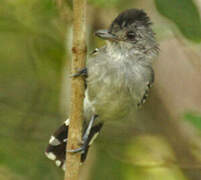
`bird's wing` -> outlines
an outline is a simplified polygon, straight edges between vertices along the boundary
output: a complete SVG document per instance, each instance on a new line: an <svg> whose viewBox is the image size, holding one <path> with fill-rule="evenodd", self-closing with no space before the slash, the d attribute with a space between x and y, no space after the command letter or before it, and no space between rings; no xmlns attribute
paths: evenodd
<svg viewBox="0 0 201 180"><path fill-rule="evenodd" d="M144 90L142 92L139 100L137 106L140 107L145 103L149 94L151 88L154 82L154 72L152 68L150 66L149 69L150 69L149 74L151 75L146 77L145 75L146 80L145 78Z"/></svg>
<svg viewBox="0 0 201 180"><path fill-rule="evenodd" d="M134 101L137 107L140 107L145 103L149 93L149 91L154 81L154 72L151 66L148 66L136 65L134 70L130 72L134 72L133 73L129 73L127 81L128 87L130 94Z"/></svg>

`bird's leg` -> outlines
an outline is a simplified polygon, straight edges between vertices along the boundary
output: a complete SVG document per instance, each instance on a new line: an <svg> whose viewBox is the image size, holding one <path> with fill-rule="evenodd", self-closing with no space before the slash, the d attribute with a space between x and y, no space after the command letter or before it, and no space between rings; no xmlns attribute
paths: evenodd
<svg viewBox="0 0 201 180"><path fill-rule="evenodd" d="M70 150L67 151L73 153L81 152L82 154L85 153L86 149L87 150L90 143L89 136L91 132L95 119L99 116L96 115L93 115L88 125L87 129L86 129L82 138L81 147L76 149Z"/></svg>
<svg viewBox="0 0 201 180"><path fill-rule="evenodd" d="M87 156L88 150L91 144L92 144L99 134L103 125L103 123L101 122L97 124L92 127L87 139L86 140L86 146L85 144L86 148L85 150L81 155L81 162L84 162Z"/></svg>
<svg viewBox="0 0 201 180"><path fill-rule="evenodd" d="M80 77L78 76L88 77L87 67L86 69L86 67L82 69L78 71L78 72L71 75L69 76L72 77Z"/></svg>

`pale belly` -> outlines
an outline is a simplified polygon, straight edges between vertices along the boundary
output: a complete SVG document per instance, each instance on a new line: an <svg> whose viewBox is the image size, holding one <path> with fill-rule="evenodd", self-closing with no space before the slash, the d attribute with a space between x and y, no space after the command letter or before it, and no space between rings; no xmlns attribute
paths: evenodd
<svg viewBox="0 0 201 180"><path fill-rule="evenodd" d="M96 114L99 115L100 120L105 121L117 120L126 119L129 115L131 111L135 111L136 107L134 102L128 91L124 89L117 87L104 85L104 87L103 84L100 86L95 86L96 88L95 90L94 86L89 87L88 91L87 91L85 100L84 104L85 114L89 119L92 114Z"/></svg>

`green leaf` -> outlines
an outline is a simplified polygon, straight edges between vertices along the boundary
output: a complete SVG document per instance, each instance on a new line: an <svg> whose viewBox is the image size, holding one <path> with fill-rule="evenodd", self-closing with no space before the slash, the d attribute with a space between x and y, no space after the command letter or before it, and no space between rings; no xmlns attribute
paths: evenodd
<svg viewBox="0 0 201 180"><path fill-rule="evenodd" d="M155 0L155 3L158 10L161 14L168 18L172 21L177 25L179 29L185 37L192 41L197 42L201 42L201 22L198 10L192 0Z"/></svg>

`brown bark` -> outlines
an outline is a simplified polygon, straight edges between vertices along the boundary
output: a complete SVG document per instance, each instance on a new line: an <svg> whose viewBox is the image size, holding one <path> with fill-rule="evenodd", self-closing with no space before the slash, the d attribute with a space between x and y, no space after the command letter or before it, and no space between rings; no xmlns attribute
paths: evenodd
<svg viewBox="0 0 201 180"><path fill-rule="evenodd" d="M73 77L72 80L71 85L70 120L69 130L68 137L67 150L70 150L78 148L81 141L82 130L83 112L84 87L84 79L81 77ZM73 3L73 33L72 64L72 72L73 74L85 67L86 50L85 33L86 6L86 0L74 0ZM80 154L78 153L74 154L70 153L67 153L66 165L65 180L78 180L79 175L80 163Z"/></svg>

